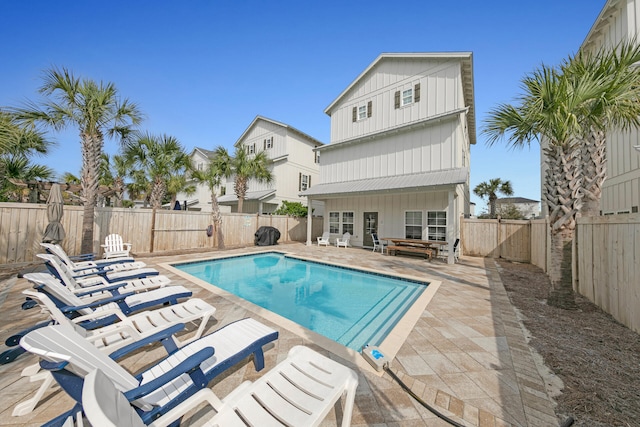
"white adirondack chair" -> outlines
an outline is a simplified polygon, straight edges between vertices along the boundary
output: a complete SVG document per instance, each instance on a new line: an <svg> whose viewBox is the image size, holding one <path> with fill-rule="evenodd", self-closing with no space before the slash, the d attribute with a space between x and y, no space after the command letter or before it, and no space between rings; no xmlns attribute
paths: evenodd
<svg viewBox="0 0 640 427"><path fill-rule="evenodd" d="M131 249L131 243L124 243L122 237L117 234L108 234L105 239L105 244L101 245L104 250L104 258L128 257Z"/></svg>
<svg viewBox="0 0 640 427"><path fill-rule="evenodd" d="M321 237L317 237L318 246L322 245L327 246L330 244L329 240L330 236L330 232L328 231L324 231Z"/></svg>
<svg viewBox="0 0 640 427"><path fill-rule="evenodd" d="M347 232L343 234L342 238L336 238L336 247L343 247L347 248L349 245L349 241L351 236L349 232Z"/></svg>

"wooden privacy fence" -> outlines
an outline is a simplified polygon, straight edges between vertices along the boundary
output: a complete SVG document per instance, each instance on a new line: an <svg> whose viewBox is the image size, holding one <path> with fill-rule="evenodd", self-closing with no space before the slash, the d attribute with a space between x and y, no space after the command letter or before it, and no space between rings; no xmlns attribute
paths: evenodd
<svg viewBox="0 0 640 427"><path fill-rule="evenodd" d="M461 233L462 251L464 255L489 257L494 258L503 258L512 261L531 262L531 222L526 220L474 219L463 219Z"/></svg>
<svg viewBox="0 0 640 427"><path fill-rule="evenodd" d="M575 256L578 280L574 285L575 290L586 297L620 322L636 332L640 332L640 214L619 215L579 218L577 224Z"/></svg>
<svg viewBox="0 0 640 427"><path fill-rule="evenodd" d="M125 240L132 244L133 253L152 253L151 241L153 235L153 252L162 252L182 250L208 249L218 247L213 237L207 236L206 229L212 222L210 213L187 211L159 210L155 212L155 222L152 209L97 208L95 212L93 252L101 254L101 246L107 234L116 233L122 235ZM45 204L0 203L0 264L30 262L37 259L36 254L42 252L41 240L48 221ZM260 226L273 226L281 232L279 242L306 241L306 218L296 218L281 216L229 213L222 213L222 223L225 245L229 247L250 246L254 244L254 234ZM83 215L83 208L78 206L65 206L61 222L67 235L61 246L70 254L79 254L81 247L81 231ZM312 226L312 239L322 234L323 225L322 218L314 218Z"/></svg>

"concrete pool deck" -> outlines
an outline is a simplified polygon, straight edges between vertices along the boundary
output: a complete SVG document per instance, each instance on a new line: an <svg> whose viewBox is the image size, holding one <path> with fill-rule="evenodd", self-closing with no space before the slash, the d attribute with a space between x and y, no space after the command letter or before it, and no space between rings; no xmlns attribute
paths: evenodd
<svg viewBox="0 0 640 427"><path fill-rule="evenodd" d="M439 283L415 317L392 332L389 345L395 353L391 368L417 395L440 412L467 426L558 426L544 382L517 316L501 283L496 263L490 259L462 257L459 264L449 265L440 260L429 262L422 258L384 255L358 248L317 247L294 243L268 247L252 247L210 252L136 258L168 275L174 282L192 289L195 296L204 299L216 307L215 319L208 323L208 332L238 319L252 317L277 329L281 337L265 349L266 370L256 373L250 360L245 360L214 380L210 385L218 396L223 397L245 380L255 379L285 357L291 346L304 344L353 368L360 376L351 426L449 426L414 400L386 373L381 375L372 370L360 356L307 330L228 295L212 292L168 267L169 263L221 257L235 254L272 250L288 252L304 258L410 277ZM0 366L0 425L40 425L72 406L71 400L58 388L52 388L32 413L21 417L11 416L15 404L31 396L40 385L20 376L21 369L38 362L34 355L22 355L14 362ZM25 297L19 292L30 287L27 281L13 276L0 282L1 340L46 317L36 309L24 311L19 308ZM162 348L153 347L146 351L139 351L120 362L132 372L137 371L163 356ZM207 410L199 410L183 425L200 425L207 418ZM323 425L335 425L341 418L340 405L329 414Z"/></svg>

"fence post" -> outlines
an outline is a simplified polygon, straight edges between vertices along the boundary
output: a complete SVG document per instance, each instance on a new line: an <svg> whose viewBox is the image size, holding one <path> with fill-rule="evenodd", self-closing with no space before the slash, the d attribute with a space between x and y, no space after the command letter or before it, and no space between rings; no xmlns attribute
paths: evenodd
<svg viewBox="0 0 640 427"><path fill-rule="evenodd" d="M150 235L150 253L153 253L154 249L155 226L156 221L156 207L152 208L152 217Z"/></svg>
<svg viewBox="0 0 640 427"><path fill-rule="evenodd" d="M496 244L497 250L497 258L502 258L502 250L501 237L502 233L501 226L501 216L497 214L496 220L497 218L497 230L496 234L497 238Z"/></svg>

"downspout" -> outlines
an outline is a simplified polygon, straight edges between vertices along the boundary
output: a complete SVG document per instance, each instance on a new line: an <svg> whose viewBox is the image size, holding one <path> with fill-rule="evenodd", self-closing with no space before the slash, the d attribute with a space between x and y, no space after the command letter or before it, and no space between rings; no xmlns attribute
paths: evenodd
<svg viewBox="0 0 640 427"><path fill-rule="evenodd" d="M450 225L447 228L447 249L448 247L447 256L447 264L455 264L455 259L453 251L453 246L455 238L456 223L458 220L455 215L454 203L455 199L454 194L455 186L453 190L448 191L448 207L447 218L451 219Z"/></svg>

